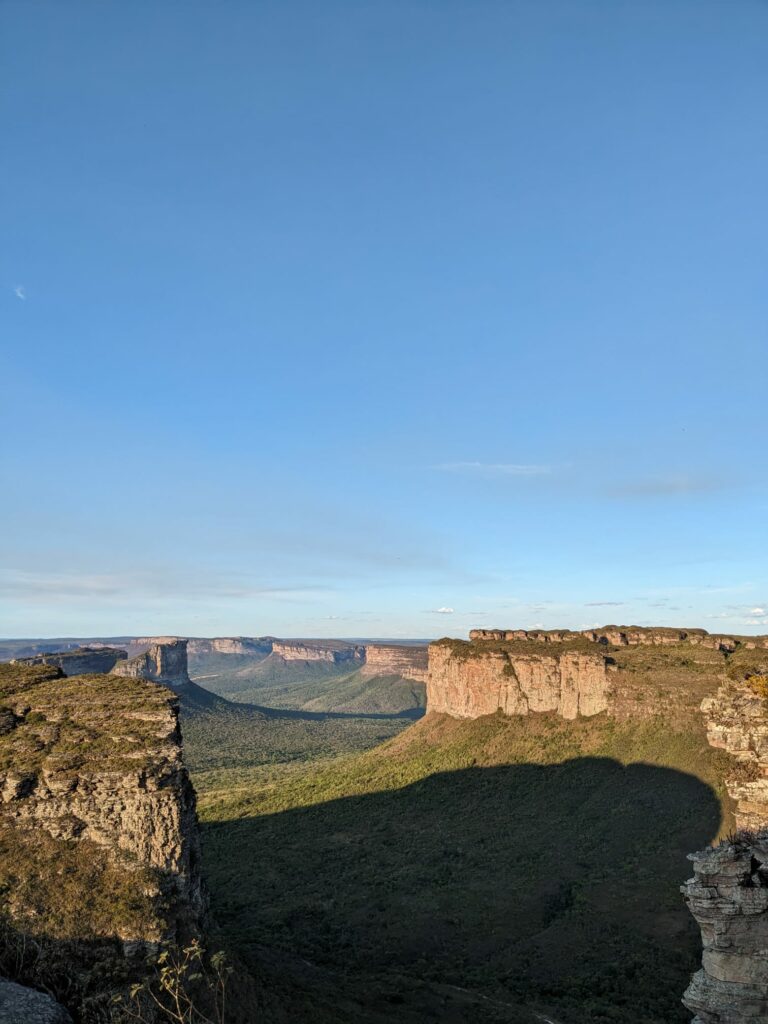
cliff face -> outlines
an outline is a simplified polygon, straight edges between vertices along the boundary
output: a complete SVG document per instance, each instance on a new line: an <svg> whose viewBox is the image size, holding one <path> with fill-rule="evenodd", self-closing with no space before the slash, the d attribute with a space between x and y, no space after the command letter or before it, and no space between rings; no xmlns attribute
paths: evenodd
<svg viewBox="0 0 768 1024"><path fill-rule="evenodd" d="M468 652L451 644L430 644L427 689L427 710L463 717L477 717L500 711L512 715L525 715L531 712L553 711L567 719L573 719L580 715L590 716L606 710L611 689L608 663L602 655L568 652L553 655L517 654L499 651Z"/></svg>
<svg viewBox="0 0 768 1024"><path fill-rule="evenodd" d="M116 936L125 941L155 941L173 932L178 923L198 921L204 909L194 792L183 764L176 696L154 682L106 675L65 678L53 667L0 666L0 885L5 887L14 918L62 939Z"/></svg>
<svg viewBox="0 0 768 1024"><path fill-rule="evenodd" d="M703 948L702 969L695 974L682 1002L696 1015L694 1024L757 1024L768 1020L768 829L691 855L695 875L681 888L690 909L701 928Z"/></svg>
<svg viewBox="0 0 768 1024"><path fill-rule="evenodd" d="M71 650L48 653L42 653L26 658L15 659L10 663L21 665L49 665L59 667L65 676L88 674L97 674L110 672L118 662L127 659L127 654L125 650L108 647L82 647Z"/></svg>
<svg viewBox="0 0 768 1024"><path fill-rule="evenodd" d="M713 746L724 749L734 756L739 764L737 770L725 780L730 795L736 803L736 822L739 829L754 830L768 825L768 703L765 698L745 684L727 682L721 686L716 695L703 701L701 707L706 720L708 741Z"/></svg>
<svg viewBox="0 0 768 1024"><path fill-rule="evenodd" d="M196 638L188 640L188 654L197 656L215 654L238 655L242 656L261 655L265 656L272 652L274 638L268 637L249 638L243 637L217 637L219 638L204 639Z"/></svg>
<svg viewBox="0 0 768 1024"><path fill-rule="evenodd" d="M419 682L426 682L428 671L428 656L426 647L421 647L390 644L366 644L365 649L365 663L360 672L366 677L392 675L396 675Z"/></svg>
<svg viewBox="0 0 768 1024"><path fill-rule="evenodd" d="M116 675L150 680L177 688L182 687L190 683L187 667L187 640L170 639L152 644L146 652L116 664L112 670L112 674Z"/></svg>
<svg viewBox="0 0 768 1024"><path fill-rule="evenodd" d="M740 637L713 635L702 629L681 630L667 627L610 626L590 629L579 632L567 630L479 629L471 630L469 634L470 641L526 641L540 643L555 644L584 639L594 643L615 646L666 646L684 643L729 652L742 645L748 649L768 648L768 636Z"/></svg>
<svg viewBox="0 0 768 1024"><path fill-rule="evenodd" d="M343 644L323 643L319 642L315 644L310 642L275 640L272 644L272 653L286 661L293 661L324 662L336 664L349 664L351 671L356 664L362 664L365 659L365 651L364 647Z"/></svg>

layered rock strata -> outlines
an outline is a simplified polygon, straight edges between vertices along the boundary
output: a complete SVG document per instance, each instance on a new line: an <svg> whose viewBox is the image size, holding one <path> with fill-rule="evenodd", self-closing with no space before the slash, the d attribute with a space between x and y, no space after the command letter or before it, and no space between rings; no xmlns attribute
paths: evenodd
<svg viewBox="0 0 768 1024"><path fill-rule="evenodd" d="M525 715L531 712L554 712L569 720L581 715L591 716L607 709L611 686L607 659L600 655L571 652L549 655L516 654L500 651L477 651L466 657L464 651L458 654L450 644L430 644L427 686L427 706L429 711L472 718L500 711L510 715Z"/></svg>
<svg viewBox="0 0 768 1024"><path fill-rule="evenodd" d="M115 665L111 674L128 677L145 679L177 688L185 686L190 683L187 662L187 640L179 639L165 639L151 645L147 651Z"/></svg>
<svg viewBox="0 0 768 1024"><path fill-rule="evenodd" d="M249 638L245 637L219 637L208 639L192 638L188 639L188 655L193 656L216 654L247 656L266 656L272 651L274 638L268 637Z"/></svg>
<svg viewBox="0 0 768 1024"><path fill-rule="evenodd" d="M274 640L272 646L272 653L286 661L324 662L335 664L350 664L351 668L356 664L362 664L365 659L365 648L357 645L335 644L331 642L315 644L301 641L294 641Z"/></svg>
<svg viewBox="0 0 768 1024"><path fill-rule="evenodd" d="M708 741L712 746L724 749L736 759L739 768L725 780L728 791L736 805L736 824L739 829L758 829L768 824L768 701L745 683L728 682L722 685L715 696L707 698L702 702L701 709L705 717Z"/></svg>
<svg viewBox="0 0 768 1024"><path fill-rule="evenodd" d="M50 665L59 667L65 676L106 673L110 672L118 662L127 659L127 652L122 649L104 646L88 646L65 651L38 654L27 658L13 659L11 664L28 665Z"/></svg>
<svg viewBox="0 0 768 1024"><path fill-rule="evenodd" d="M710 634L702 629L682 630L664 627L629 627L612 625L578 632L569 630L479 629L471 630L469 634L470 641L527 641L551 644L584 639L599 644L617 646L664 646L684 643L729 652L741 645L748 649L768 648L768 637L763 636L749 637L738 637Z"/></svg>
<svg viewBox="0 0 768 1024"><path fill-rule="evenodd" d="M83 844L83 850L102 850L126 872L137 872L137 887L147 896L156 887L156 913L141 925L129 914L124 928L115 909L114 934L125 940L158 940L178 921L196 922L203 913L205 903L200 873L200 855L194 792L183 763L177 697L154 682L106 675L63 678L54 667L25 668L0 665L0 827L7 847L25 850L40 830L69 849L72 844ZM25 886L8 900L23 914ZM55 889L46 900L55 907Z"/></svg>
<svg viewBox="0 0 768 1024"><path fill-rule="evenodd" d="M681 889L691 911L701 928L703 949L702 968L694 976L683 998L684 1005L695 1014L694 1024L764 1024L768 1019L768 828L756 834L746 834L690 856L694 867L694 876Z"/></svg>
<svg viewBox="0 0 768 1024"><path fill-rule="evenodd" d="M365 663L360 672L366 677L393 675L419 682L426 683L428 671L428 655L426 646L421 647L391 644L366 644L365 649Z"/></svg>

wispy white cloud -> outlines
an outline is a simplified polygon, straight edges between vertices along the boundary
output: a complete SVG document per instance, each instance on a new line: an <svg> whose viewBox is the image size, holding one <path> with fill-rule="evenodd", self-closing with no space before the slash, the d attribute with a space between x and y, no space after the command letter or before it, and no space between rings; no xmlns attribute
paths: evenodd
<svg viewBox="0 0 768 1024"><path fill-rule="evenodd" d="M764 617L768 614L764 608L760 607L756 607L750 609L749 613L751 616Z"/></svg>
<svg viewBox="0 0 768 1024"><path fill-rule="evenodd" d="M585 607L617 607L622 606L627 602L617 601L596 601L585 603Z"/></svg>
<svg viewBox="0 0 768 1024"><path fill-rule="evenodd" d="M26 295L26 291L23 285L16 285L13 289L14 293L19 300L25 301L27 297Z"/></svg>
<svg viewBox="0 0 768 1024"><path fill-rule="evenodd" d="M670 497L710 493L725 489L730 484L727 480L713 476L697 476L681 474L672 474L648 477L644 479L630 480L616 483L608 489L609 496L621 498L641 498Z"/></svg>
<svg viewBox="0 0 768 1024"><path fill-rule="evenodd" d="M447 615L454 614L455 610L451 607L444 606L442 607L428 610L428 614L436 614Z"/></svg>
<svg viewBox="0 0 768 1024"><path fill-rule="evenodd" d="M0 573L0 598L7 598L32 604L47 603L64 603L72 601L119 603L170 598L190 600L265 598L291 600L328 594L328 588L300 582L295 585L276 586L235 575L202 572L194 573L173 567L156 570L94 573L40 572L9 570Z"/></svg>
<svg viewBox="0 0 768 1024"><path fill-rule="evenodd" d="M505 463L486 463L478 461L464 461L439 464L435 468L441 471L453 473L464 473L492 477L539 476L551 473L551 467L544 465Z"/></svg>

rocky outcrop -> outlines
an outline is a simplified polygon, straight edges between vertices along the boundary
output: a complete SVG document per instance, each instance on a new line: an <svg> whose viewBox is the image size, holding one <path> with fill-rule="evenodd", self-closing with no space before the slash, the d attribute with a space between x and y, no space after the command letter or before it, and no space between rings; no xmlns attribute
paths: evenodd
<svg viewBox="0 0 768 1024"><path fill-rule="evenodd" d="M49 995L4 979L0 979L0 1024L72 1024L72 1019L67 1011Z"/></svg>
<svg viewBox="0 0 768 1024"><path fill-rule="evenodd" d="M351 669L357 664L362 664L365 659L365 648L357 645L329 642L319 642L275 640L272 645L272 654L287 661L324 662L334 664L349 664Z"/></svg>
<svg viewBox="0 0 768 1024"><path fill-rule="evenodd" d="M366 677L393 675L419 682L426 683L428 671L428 656L426 646L411 646L391 644L366 644L364 649L365 653L365 662L360 673Z"/></svg>
<svg viewBox="0 0 768 1024"><path fill-rule="evenodd" d="M527 641L541 643L562 643L583 639L599 644L615 646L665 646L673 644L687 643L729 652L735 650L741 642L747 648L768 647L768 637L758 637L742 638L710 634L701 629L682 630L664 627L654 627L616 626L610 625L578 632L567 630L479 629L471 630L469 634L470 641Z"/></svg>
<svg viewBox="0 0 768 1024"><path fill-rule="evenodd" d="M65 651L38 654L31 657L12 660L11 664L28 665L51 665L60 668L64 675L69 676L88 674L108 673L121 661L127 659L127 652L121 649L104 646L87 646Z"/></svg>
<svg viewBox="0 0 768 1024"><path fill-rule="evenodd" d="M255 638L241 637L218 637L209 639L193 638L188 639L188 656L196 656L216 654L247 656L266 656L272 651L274 637L259 637Z"/></svg>
<svg viewBox="0 0 768 1024"><path fill-rule="evenodd" d="M736 803L736 821L738 829L755 829L768 825L768 700L745 683L729 682L723 684L715 696L704 699L701 706L706 722L708 740L711 745L728 751L737 760L737 770L725 780L729 794Z"/></svg>
<svg viewBox="0 0 768 1024"><path fill-rule="evenodd" d="M128 677L146 679L169 686L174 689L183 688L190 683L187 664L187 640L177 639L165 639L151 645L146 652L115 665L111 674Z"/></svg>
<svg viewBox="0 0 768 1024"><path fill-rule="evenodd" d="M693 1024L759 1024L768 1020L768 829L755 834L746 834L690 856L694 866L694 876L681 888L690 909L701 929L703 950L702 967L694 976L683 998L685 1006L697 1015Z"/></svg>
<svg viewBox="0 0 768 1024"><path fill-rule="evenodd" d="M611 686L608 661L604 656L570 651L554 654L517 654L504 651L471 651L471 646L452 643L430 644L427 689L427 710L459 717L473 718L499 711L512 715L524 715L534 712L555 712L568 720L580 715L591 716L607 709Z"/></svg>
<svg viewBox="0 0 768 1024"><path fill-rule="evenodd" d="M183 763L177 697L163 687L137 678L116 679L114 675L62 677L55 668L0 666L0 829L5 849L19 849L21 860L42 832L61 846L62 855L80 843L84 870L92 853L98 866L102 850L111 864L136 877L136 892L153 901L154 911L141 919L114 906L106 918L113 934L126 941L158 940L183 921L189 923L201 919L205 903L200 873L200 855L194 792ZM25 915L25 884L7 896L18 915ZM89 872L92 887L109 874L103 865ZM46 900L47 912L56 910L55 880ZM30 859L27 874L37 870ZM41 861L45 869L50 853Z"/></svg>

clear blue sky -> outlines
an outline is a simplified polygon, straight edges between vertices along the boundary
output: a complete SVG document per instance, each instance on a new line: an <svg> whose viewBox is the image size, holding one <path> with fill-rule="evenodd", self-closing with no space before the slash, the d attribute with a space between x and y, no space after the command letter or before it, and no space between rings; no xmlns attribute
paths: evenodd
<svg viewBox="0 0 768 1024"><path fill-rule="evenodd" d="M766 395L768 376L768 4L754 0L379 0L375 2L212 0L4 0L0 8L2 150L0 636L135 633L413 636L462 635L473 625L584 626L610 621L699 625L712 630L768 632Z"/></svg>

